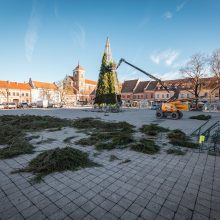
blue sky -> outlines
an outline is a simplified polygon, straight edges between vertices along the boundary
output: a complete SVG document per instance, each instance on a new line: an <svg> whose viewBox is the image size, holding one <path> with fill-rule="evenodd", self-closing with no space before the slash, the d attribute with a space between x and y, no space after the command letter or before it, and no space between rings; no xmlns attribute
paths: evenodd
<svg viewBox="0 0 220 220"><path fill-rule="evenodd" d="M72 71L79 61L86 70L86 77L97 81L106 38L110 38L113 57L116 62L122 57L143 69L163 79L179 77L178 69L187 61L192 54L199 52L209 55L214 49L220 48L220 0L114 0L108 1L94 0L0 0L0 79L14 81L28 81L29 77L35 80L52 82L60 80L68 74L72 74ZM143 80L147 80L146 76L133 70L124 64L118 69L119 80L139 78Z"/></svg>

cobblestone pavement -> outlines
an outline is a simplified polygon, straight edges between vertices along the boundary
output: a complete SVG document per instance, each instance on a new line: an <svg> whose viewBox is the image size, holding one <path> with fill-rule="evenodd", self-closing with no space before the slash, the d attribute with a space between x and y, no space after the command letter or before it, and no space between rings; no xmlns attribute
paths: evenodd
<svg viewBox="0 0 220 220"><path fill-rule="evenodd" d="M31 174L24 173L20 174L9 174L12 170L24 166L34 155L28 155L21 156L14 159L0 160L0 219L69 219L104 219L102 220L115 219L131 220L134 219L161 219L159 220L172 219L178 220L183 219L203 220L208 219L220 219L220 158L218 157L193 152L189 152L184 156L173 156L162 153L156 156L149 156L127 150L113 150L113 152L104 152L93 159L103 165L103 167L88 168L73 172L69 171L46 176L40 184L31 185L29 181ZM108 156L113 153L122 159L130 159L131 161L127 163L121 164L117 161L110 162ZM92 147L86 150L92 152Z"/></svg>
<svg viewBox="0 0 220 220"><path fill-rule="evenodd" d="M23 173L11 174L11 171L26 166L29 161L36 156L39 152L29 155L24 155L16 157L12 159L0 160L0 220L14 219L12 220L28 219L38 220L45 219L72 219L76 220L85 219L99 219L108 220L113 219L131 220L135 219L144 220L149 220L153 219L160 220L172 219L176 220L189 219L197 220L216 219L220 219L220 157L207 155L206 153L199 153L189 150L185 156L175 156L166 154L163 149L160 154L152 155L148 155L131 151L127 149L117 149L109 151L103 151L99 155L95 154L94 147L84 147L69 145L89 153L89 158L103 166L83 169L74 172L68 171L60 173L56 173L46 176L41 183L31 185L30 180L33 176L29 173ZM43 144L38 146L35 150L40 151L58 147L66 147L63 145L63 139L74 133L74 129L64 128L60 138L58 133L54 132L43 132L47 138L57 136L59 140L51 144ZM120 160L110 161L109 159L112 154L116 155ZM125 163L120 163L128 158L132 161ZM78 133L79 138L85 134ZM161 135L157 138L162 140Z"/></svg>

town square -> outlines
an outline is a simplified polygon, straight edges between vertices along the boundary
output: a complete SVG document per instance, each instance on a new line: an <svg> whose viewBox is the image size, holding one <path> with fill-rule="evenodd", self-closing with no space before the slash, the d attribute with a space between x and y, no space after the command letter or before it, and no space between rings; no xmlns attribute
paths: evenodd
<svg viewBox="0 0 220 220"><path fill-rule="evenodd" d="M45 0L0 0L1 45L0 62L0 220L72 220L220 220L220 78L219 13L220 5L218 1L180 0L107 1Z"/></svg>

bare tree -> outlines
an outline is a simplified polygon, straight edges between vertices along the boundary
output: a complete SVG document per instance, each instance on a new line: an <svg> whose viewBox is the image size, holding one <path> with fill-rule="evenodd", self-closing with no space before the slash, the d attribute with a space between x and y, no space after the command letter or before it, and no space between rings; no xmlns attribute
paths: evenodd
<svg viewBox="0 0 220 220"><path fill-rule="evenodd" d="M212 81L211 85L213 89L212 88L212 93L217 90L218 90L218 96L220 101L220 49L218 49L214 51L211 56L210 61L210 65L211 71L214 77Z"/></svg>
<svg viewBox="0 0 220 220"><path fill-rule="evenodd" d="M196 99L196 108L198 108L198 101L199 95L201 91L203 83L204 83L202 79L205 75L205 72L207 64L207 60L204 55L203 55L199 53L198 54L194 54L191 58L186 64L185 67L181 68L180 71L185 79L188 79L190 83L190 88L185 90L189 91L192 95L193 94Z"/></svg>
<svg viewBox="0 0 220 220"><path fill-rule="evenodd" d="M61 80L57 82L56 81L57 89L60 93L60 98L62 103L65 103L66 101L66 97L68 96L72 96L77 94L78 92L78 90L73 86L69 83L66 82L65 84L64 80Z"/></svg>

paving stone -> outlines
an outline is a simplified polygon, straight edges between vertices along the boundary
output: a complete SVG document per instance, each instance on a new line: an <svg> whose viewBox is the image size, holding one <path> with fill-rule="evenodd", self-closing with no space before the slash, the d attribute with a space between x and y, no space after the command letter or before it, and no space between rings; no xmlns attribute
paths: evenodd
<svg viewBox="0 0 220 220"><path fill-rule="evenodd" d="M178 204L174 202L167 200L166 200L164 204L165 207L175 212L177 210L178 206Z"/></svg>
<svg viewBox="0 0 220 220"><path fill-rule="evenodd" d="M141 218L149 220L154 220L156 216L157 215L153 212L147 209L144 209L142 213L141 214Z"/></svg>
<svg viewBox="0 0 220 220"><path fill-rule="evenodd" d="M208 217L209 217L210 213L210 209L198 204L196 204L195 209L195 211L199 213Z"/></svg>
<svg viewBox="0 0 220 220"><path fill-rule="evenodd" d="M69 216L73 219L80 220L84 218L87 214L83 209L79 208L75 210L74 210L72 214Z"/></svg>
<svg viewBox="0 0 220 220"><path fill-rule="evenodd" d="M127 219L132 220L133 220L137 219L137 215L134 214L128 211L126 211L121 217L122 220L129 220Z"/></svg>
<svg viewBox="0 0 220 220"><path fill-rule="evenodd" d="M71 202L69 203L63 207L62 208L62 209L68 216L70 214L75 210L79 208L75 203Z"/></svg>
<svg viewBox="0 0 220 220"><path fill-rule="evenodd" d="M118 205L119 205L124 208L127 209L132 203L133 202L124 198L123 198L119 201Z"/></svg>
<svg viewBox="0 0 220 220"><path fill-rule="evenodd" d="M19 213L17 209L13 207L11 207L11 208L4 211L0 213L0 217L4 220L4 219L8 219L14 216L17 216Z"/></svg>
<svg viewBox="0 0 220 220"><path fill-rule="evenodd" d="M35 204L39 209L43 209L50 205L52 202L47 198L44 199L39 202L40 203Z"/></svg>
<svg viewBox="0 0 220 220"><path fill-rule="evenodd" d="M139 215L142 211L143 209L144 208L139 205L135 203L134 203L128 208L128 212L129 211L138 216L139 216Z"/></svg>
<svg viewBox="0 0 220 220"><path fill-rule="evenodd" d="M103 203L100 204L100 207L104 208L106 211L109 211L114 207L115 203L111 202L111 201L106 199Z"/></svg>
<svg viewBox="0 0 220 220"><path fill-rule="evenodd" d="M64 197L60 198L60 199L56 201L56 205L61 208L65 206L66 205L71 202L68 198Z"/></svg>
<svg viewBox="0 0 220 220"><path fill-rule="evenodd" d="M105 198L97 194L92 200L95 204L99 205L101 203L105 200Z"/></svg>
<svg viewBox="0 0 220 220"><path fill-rule="evenodd" d="M192 220L209 220L209 217L208 217L196 212L194 212Z"/></svg>
<svg viewBox="0 0 220 220"><path fill-rule="evenodd" d="M45 208L41 210L43 213L44 214L48 217L52 215L54 213L58 211L59 209L56 205L52 204L51 204Z"/></svg>
<svg viewBox="0 0 220 220"><path fill-rule="evenodd" d="M117 218L115 216L110 213L106 213L99 219L102 220L117 220Z"/></svg>
<svg viewBox="0 0 220 220"><path fill-rule="evenodd" d="M87 202L81 206L82 209L88 213L90 212L98 206L94 203L90 201Z"/></svg>
<svg viewBox="0 0 220 220"><path fill-rule="evenodd" d="M25 219L30 220L36 220L34 219L41 220L45 220L46 218L46 217L41 211L37 211L37 212Z"/></svg>
<svg viewBox="0 0 220 220"><path fill-rule="evenodd" d="M110 214L111 213L118 218L121 216L122 216L122 215L125 211L126 210L117 204L110 210Z"/></svg>
<svg viewBox="0 0 220 220"><path fill-rule="evenodd" d="M174 216L174 212L169 209L165 208L167 207L162 207L159 213L159 215L160 215L166 218L167 219L172 219Z"/></svg>
<svg viewBox="0 0 220 220"><path fill-rule="evenodd" d="M25 217L23 218L27 218L31 216L37 212L38 211L40 210L35 206L33 205L21 211L21 214Z"/></svg>
<svg viewBox="0 0 220 220"><path fill-rule="evenodd" d="M146 208L151 211L155 213L159 213L160 210L162 206L161 205L156 203L152 201L150 201Z"/></svg>
<svg viewBox="0 0 220 220"><path fill-rule="evenodd" d="M80 206L87 202L89 200L85 198L86 197L81 196L79 197L78 198L74 200L74 203L79 206Z"/></svg>
<svg viewBox="0 0 220 220"><path fill-rule="evenodd" d="M100 207L96 207L91 213L90 211L90 215L91 215L96 219L100 219L106 212L106 210Z"/></svg>

